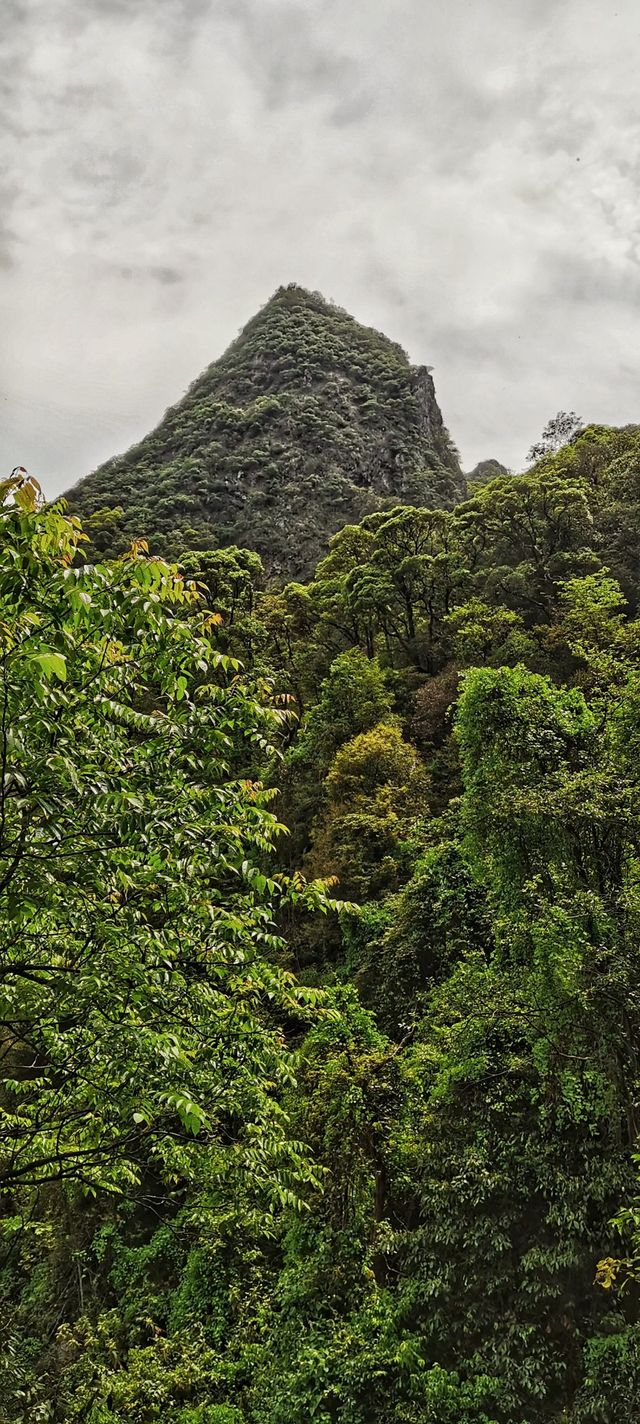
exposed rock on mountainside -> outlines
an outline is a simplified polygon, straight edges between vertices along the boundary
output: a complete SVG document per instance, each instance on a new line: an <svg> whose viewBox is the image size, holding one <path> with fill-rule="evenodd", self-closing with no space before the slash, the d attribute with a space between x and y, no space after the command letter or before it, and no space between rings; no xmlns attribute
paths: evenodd
<svg viewBox="0 0 640 1424"><path fill-rule="evenodd" d="M269 573L281 577L309 575L333 532L377 509L400 503L450 506L463 496L465 485L456 450L443 423L429 369L411 366L403 349L379 333L361 325L340 308L294 285L279 289L219 360L207 368L147 438L81 481L68 495L70 506L87 520L98 550L114 554L136 537L146 537L152 549L175 557L187 548L203 549L234 544L258 550Z"/></svg>

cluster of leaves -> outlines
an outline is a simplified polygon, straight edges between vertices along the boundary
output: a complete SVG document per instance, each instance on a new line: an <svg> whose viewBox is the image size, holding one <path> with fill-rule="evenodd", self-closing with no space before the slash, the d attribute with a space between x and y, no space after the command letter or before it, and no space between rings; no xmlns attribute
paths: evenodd
<svg viewBox="0 0 640 1424"><path fill-rule="evenodd" d="M154 551L175 558L186 550L238 545L257 550L270 573L308 575L337 528L397 499L412 503L453 503L464 487L457 456L443 424L429 371L411 367L402 349L380 334L362 326L318 295L293 286L280 289L221 358L207 369L146 439L81 482L71 495L72 508L86 518L86 529L99 553L121 553L134 538L145 537Z"/></svg>

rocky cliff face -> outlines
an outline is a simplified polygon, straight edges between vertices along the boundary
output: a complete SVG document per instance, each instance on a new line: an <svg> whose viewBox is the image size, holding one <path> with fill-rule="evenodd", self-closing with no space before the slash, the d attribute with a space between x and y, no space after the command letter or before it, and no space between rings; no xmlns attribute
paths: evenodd
<svg viewBox="0 0 640 1424"><path fill-rule="evenodd" d="M465 485L456 451L445 428L428 368L412 367L401 348L317 295L295 286L280 289L244 329L223 357L208 367L148 437L80 482L67 496L71 507L91 522L97 546L105 553L117 552L137 537L145 537L153 550L177 557L185 548L200 549L236 544L259 551L268 573L280 579L309 576L335 530L396 502L449 507L463 496Z"/></svg>

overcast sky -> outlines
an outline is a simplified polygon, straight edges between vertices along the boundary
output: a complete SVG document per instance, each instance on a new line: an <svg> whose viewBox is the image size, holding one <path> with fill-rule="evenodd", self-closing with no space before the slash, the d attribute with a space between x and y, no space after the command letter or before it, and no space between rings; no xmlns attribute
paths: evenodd
<svg viewBox="0 0 640 1424"><path fill-rule="evenodd" d="M0 0L0 473L22 463L54 494L146 432L278 286L293 280L323 293L403 344L414 362L432 364L440 405L467 467L491 455L519 468L531 442L559 406L611 424L640 420L638 373L640 350L640 4L635 0L249 0Z"/></svg>

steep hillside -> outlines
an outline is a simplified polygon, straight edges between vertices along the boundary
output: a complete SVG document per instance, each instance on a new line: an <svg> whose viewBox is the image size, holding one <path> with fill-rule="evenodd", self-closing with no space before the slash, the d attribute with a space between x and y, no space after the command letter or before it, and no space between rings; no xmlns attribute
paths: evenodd
<svg viewBox="0 0 640 1424"><path fill-rule="evenodd" d="M429 369L411 366L403 350L378 332L361 325L341 309L296 286L283 287L248 324L222 358L210 365L147 438L81 481L67 496L72 509L90 520L96 543L103 552L116 552L139 536L160 552L175 556L186 548L211 548L234 544L258 550L270 574L290 576L309 575L333 532L370 512L397 503L451 507L465 491L457 454L442 419Z"/></svg>

